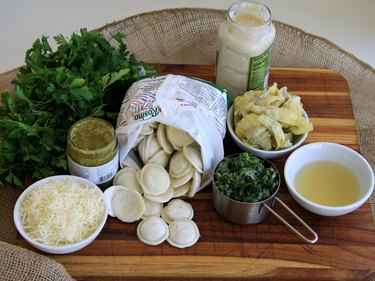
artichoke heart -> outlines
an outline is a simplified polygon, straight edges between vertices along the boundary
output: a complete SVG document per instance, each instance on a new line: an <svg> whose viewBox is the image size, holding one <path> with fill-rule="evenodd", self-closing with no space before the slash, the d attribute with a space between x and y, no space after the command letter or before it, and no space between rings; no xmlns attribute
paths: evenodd
<svg viewBox="0 0 375 281"><path fill-rule="evenodd" d="M286 107L288 108L280 107L270 107L267 112L267 115L271 117L272 119L276 120L281 123L282 127L289 127L297 124L301 115L301 114L296 108L292 108Z"/></svg>
<svg viewBox="0 0 375 281"><path fill-rule="evenodd" d="M234 101L234 125L236 125L239 120L240 120L247 115L252 112L252 106L259 98L262 94L264 92L260 91L249 91L244 94L245 95L239 96L237 96Z"/></svg>
<svg viewBox="0 0 375 281"><path fill-rule="evenodd" d="M289 129L292 133L296 135L300 135L313 130L313 126L312 123L307 120L308 119L303 116L300 116L299 121L296 125L290 127Z"/></svg>
<svg viewBox="0 0 375 281"><path fill-rule="evenodd" d="M280 148L281 149L283 149L291 147L293 144L294 136L292 132L289 132L285 134L285 138L284 142Z"/></svg>
<svg viewBox="0 0 375 281"><path fill-rule="evenodd" d="M265 115L260 115L257 120L266 128L267 128L273 137L275 142L275 145L273 145L273 148L277 150L278 149L283 145L285 140L285 136L282 128L280 124L275 120Z"/></svg>
<svg viewBox="0 0 375 281"><path fill-rule="evenodd" d="M257 102L258 105L267 106L276 106L278 107L284 103L288 94L286 89L288 88L284 87L279 90L277 87L277 83L275 83L270 87L269 87L267 91L262 94Z"/></svg>
<svg viewBox="0 0 375 281"><path fill-rule="evenodd" d="M234 123L236 135L245 143L250 146L266 150L275 150L284 149L292 146L296 135L301 135L309 132L313 130L313 126L306 116L301 101L301 97L288 93L286 86L278 90L277 83L275 83L264 92L258 91L248 91L242 96L237 96L234 101Z"/></svg>
<svg viewBox="0 0 375 281"><path fill-rule="evenodd" d="M267 128L262 125L258 120L259 115L252 113L247 115L237 123L235 130L236 135L243 141L247 144L256 148L260 148L266 150L272 149L271 140L271 135Z"/></svg>
<svg viewBox="0 0 375 281"><path fill-rule="evenodd" d="M302 113L303 109L303 106L301 102L301 98L299 96L288 93L287 97L285 101L281 106L281 107L286 108L292 108L296 110L300 113Z"/></svg>

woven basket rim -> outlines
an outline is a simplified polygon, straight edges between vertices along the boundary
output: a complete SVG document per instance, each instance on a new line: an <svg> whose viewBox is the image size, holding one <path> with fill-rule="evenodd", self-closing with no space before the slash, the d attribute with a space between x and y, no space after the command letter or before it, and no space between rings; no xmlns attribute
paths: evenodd
<svg viewBox="0 0 375 281"><path fill-rule="evenodd" d="M100 32L102 30L116 26L126 21L130 21L136 18L153 16L156 15L173 12L173 13L180 12L184 13L189 12L195 12L220 13L224 13L227 11L222 9L206 8L185 7L183 8L172 8L155 10L141 13L127 17L123 19L117 20L100 27L93 29ZM278 23L295 32L302 35L312 37L320 41L326 45L340 52L347 56L365 69L371 72L375 77L375 69L370 65L353 54L347 51L338 45L327 38L317 35L313 33L307 32L301 28L295 26L278 20L273 19L273 23Z"/></svg>

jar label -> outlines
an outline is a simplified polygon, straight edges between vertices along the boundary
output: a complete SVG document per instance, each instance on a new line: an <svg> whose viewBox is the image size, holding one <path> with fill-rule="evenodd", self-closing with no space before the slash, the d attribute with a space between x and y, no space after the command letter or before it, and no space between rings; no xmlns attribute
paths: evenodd
<svg viewBox="0 0 375 281"><path fill-rule="evenodd" d="M265 52L258 56L250 58L249 69L249 78L247 88L248 91L251 90L261 91L268 87L268 82L270 66L272 49L272 48L272 44Z"/></svg>
<svg viewBox="0 0 375 281"><path fill-rule="evenodd" d="M115 156L112 160L105 164L99 166L95 166L91 167L81 165L72 160L68 154L68 161L69 173L72 175L78 176L86 179L98 185L105 183L113 179L118 170L119 166L119 153L117 152Z"/></svg>

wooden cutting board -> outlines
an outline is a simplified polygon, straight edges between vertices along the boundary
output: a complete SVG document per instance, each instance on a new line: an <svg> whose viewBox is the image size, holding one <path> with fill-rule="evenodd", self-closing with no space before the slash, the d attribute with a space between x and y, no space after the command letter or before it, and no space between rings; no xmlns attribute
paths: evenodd
<svg viewBox="0 0 375 281"><path fill-rule="evenodd" d="M366 279L375 273L375 228L370 203L366 203L353 213L339 217L324 217L310 213L298 205L289 194L283 178L278 196L319 234L318 242L312 245L306 244L272 215L260 224L243 226L227 223L215 213L211 199L211 187L207 187L193 198L185 199L193 205L195 213L194 219L202 235L197 244L190 248L180 249L172 247L166 242L158 246L149 246L142 243L136 237L137 223L125 224L116 219L109 217L104 229L94 242L80 251L67 255L51 255L50 257L63 264L69 273L78 280L87 280L156 279L160 280L173 279L181 280L186 279L240 279L251 278L277 280L329 280L336 279L341 280ZM358 137L347 84L341 76L329 70L319 69L271 68L270 83L277 82L279 87L287 86L289 91L301 96L304 107L314 125L314 129L305 142L328 141L342 144L359 151ZM159 72L187 75L213 81L215 66L158 65ZM274 209L300 231L308 235L296 220L277 204ZM225 154L239 151L228 135L224 140ZM282 174L285 158L273 161ZM18 241L21 246L35 250L20 237Z"/></svg>

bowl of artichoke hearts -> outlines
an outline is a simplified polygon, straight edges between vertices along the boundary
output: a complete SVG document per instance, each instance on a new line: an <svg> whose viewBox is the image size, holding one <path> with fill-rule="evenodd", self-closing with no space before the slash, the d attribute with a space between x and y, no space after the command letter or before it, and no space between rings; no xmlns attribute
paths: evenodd
<svg viewBox="0 0 375 281"><path fill-rule="evenodd" d="M287 87L278 88L276 82L265 91L250 91L246 92L242 95L235 97L233 104L228 111L227 118L227 127L232 138L239 148L252 154L267 159L281 158L287 156L304 142L308 135L313 129L313 125L310 121L301 101L301 97L288 92Z"/></svg>

